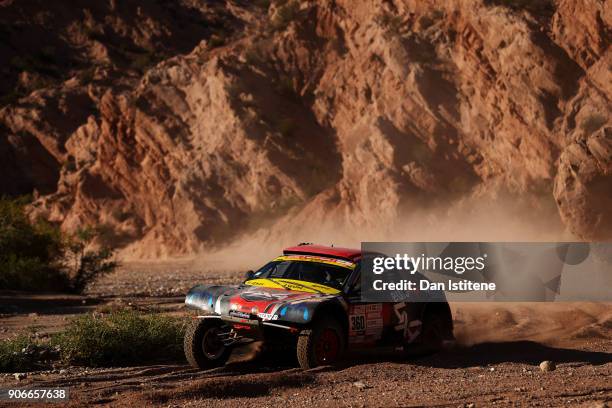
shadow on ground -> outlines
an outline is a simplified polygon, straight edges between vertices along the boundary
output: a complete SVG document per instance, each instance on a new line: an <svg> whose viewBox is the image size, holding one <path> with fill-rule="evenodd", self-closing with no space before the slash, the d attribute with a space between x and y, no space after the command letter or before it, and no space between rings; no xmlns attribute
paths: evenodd
<svg viewBox="0 0 612 408"><path fill-rule="evenodd" d="M102 300L81 295L76 295L57 293L38 293L34 294L26 292L10 291L0 291L0 313L19 315L34 313L43 315L50 314L55 314L59 315L68 314L78 314L87 312L91 307L102 303Z"/></svg>
<svg viewBox="0 0 612 408"><path fill-rule="evenodd" d="M338 370L359 365L386 362L401 363L438 368L463 368L483 366L504 363L515 363L531 365L538 365L545 360L552 360L558 364L569 363L599 365L612 362L612 353L561 348L544 345L533 341L510 341L512 342L482 343L466 347L460 346L432 355L417 357L408 357L401 352L388 349L378 349L370 351L352 352L335 368L329 367L325 369ZM281 361L264 356L260 356L250 361L237 362L228 364L218 372L223 375L231 373L241 374L279 371L297 367L297 363L288 358Z"/></svg>
<svg viewBox="0 0 612 408"><path fill-rule="evenodd" d="M612 353L552 347L531 341L514 341L510 342L488 343L477 344L469 347L460 347L411 362L415 364L444 368L462 368L503 363L517 363L537 365L544 360L551 360L557 363L586 363L594 365L598 365L612 362Z"/></svg>

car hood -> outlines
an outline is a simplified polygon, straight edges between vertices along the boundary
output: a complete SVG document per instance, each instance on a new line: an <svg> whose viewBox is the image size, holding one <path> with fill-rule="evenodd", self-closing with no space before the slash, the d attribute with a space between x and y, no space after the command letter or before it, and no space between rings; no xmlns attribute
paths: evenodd
<svg viewBox="0 0 612 408"><path fill-rule="evenodd" d="M258 286L252 286L243 284L236 286L199 285L193 288L188 292L185 302L188 307L199 309L209 313L244 318L267 320L267 321L282 320L298 322L305 322L309 321L317 305L327 300L341 298L340 294L313 293L309 292L289 290Z"/></svg>

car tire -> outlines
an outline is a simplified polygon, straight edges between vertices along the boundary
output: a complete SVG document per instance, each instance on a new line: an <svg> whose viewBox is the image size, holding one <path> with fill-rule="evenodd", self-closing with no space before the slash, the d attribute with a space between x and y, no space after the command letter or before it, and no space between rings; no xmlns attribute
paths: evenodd
<svg viewBox="0 0 612 408"><path fill-rule="evenodd" d="M420 343L433 352L441 351L445 337L445 323L443 317L438 314L434 314L425 317L423 324L422 332L420 336Z"/></svg>
<svg viewBox="0 0 612 408"><path fill-rule="evenodd" d="M438 313L426 313L423 319L423 324L421 333L415 343L405 345L404 348L408 355L417 356L423 356L433 354L443 350L445 344L454 340L452 332L452 324L444 314Z"/></svg>
<svg viewBox="0 0 612 408"><path fill-rule="evenodd" d="M345 337L342 327L338 321L334 319L325 318L316 321L307 329L301 331L298 338L297 347L297 357L300 367L304 369L308 369L324 365L332 365L339 361L345 349Z"/></svg>
<svg viewBox="0 0 612 408"><path fill-rule="evenodd" d="M232 349L223 345L217 335L227 330L227 326L223 322L218 319L199 319L192 322L187 328L184 339L184 350L187 361L192 367L200 369L209 369L222 366L227 362L231 353Z"/></svg>

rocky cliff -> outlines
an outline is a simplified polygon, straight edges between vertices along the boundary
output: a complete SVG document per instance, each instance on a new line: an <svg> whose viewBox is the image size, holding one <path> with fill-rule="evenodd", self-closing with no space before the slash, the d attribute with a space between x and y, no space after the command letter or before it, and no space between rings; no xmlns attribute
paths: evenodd
<svg viewBox="0 0 612 408"><path fill-rule="evenodd" d="M612 239L612 99L611 1L411 0L259 1L174 2L134 0L119 5L112 1L93 7L87 2L69 8L35 1L3 2L0 11L3 28L0 53L12 62L4 71L4 105L0 111L1 191L11 194L36 192L31 214L59 222L67 230L86 223L105 226L115 244L136 257L190 254L223 245L259 230L275 235L290 230L293 239L302 239L301 231L331 224L340 229L366 231L376 225L393 225L407 213L427 214L428 209L470 205L477 200L493 200L559 221L575 239ZM46 72L51 60L55 71Z"/></svg>

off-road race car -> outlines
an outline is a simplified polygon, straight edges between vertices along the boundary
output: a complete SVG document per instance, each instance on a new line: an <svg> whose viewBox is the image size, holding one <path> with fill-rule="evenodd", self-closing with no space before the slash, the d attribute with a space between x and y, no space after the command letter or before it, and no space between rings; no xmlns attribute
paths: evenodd
<svg viewBox="0 0 612 408"><path fill-rule="evenodd" d="M282 255L255 272L249 271L244 282L237 286L197 285L188 292L185 302L188 307L196 309L199 313L187 330L184 341L185 354L189 363L196 368L207 369L223 365L228 359L234 347L254 341L263 341L265 348L295 353L300 366L304 368L333 364L339 360L345 351L378 347L390 347L407 351L436 351L444 342L453 340L453 326L451 312L447 301L431 303L370 303L362 301L360 271L362 251L353 249L303 244L285 249Z"/></svg>

